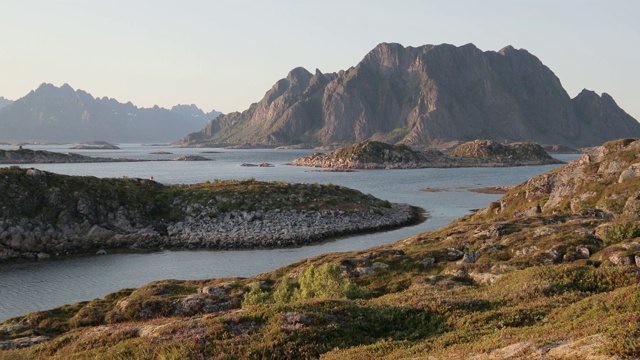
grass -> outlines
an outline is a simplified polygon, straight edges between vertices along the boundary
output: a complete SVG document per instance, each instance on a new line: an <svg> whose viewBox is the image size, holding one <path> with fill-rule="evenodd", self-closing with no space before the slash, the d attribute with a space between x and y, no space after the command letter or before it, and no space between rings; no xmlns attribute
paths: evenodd
<svg viewBox="0 0 640 360"><path fill-rule="evenodd" d="M540 356L576 358L592 355L625 358L640 358L640 268L633 266L614 266L607 258L616 247L633 256L637 218L618 206L574 211L563 203L535 214L522 215L533 203L543 205L554 195L537 179L510 190L504 198L506 206L497 203L442 228L387 245L363 251L325 254L247 279L222 279L191 281L166 280L112 294L107 297L9 320L4 324L25 324L20 333L0 333L3 339L48 334L53 340L24 349L0 352L0 358L39 359L139 358L144 359L199 358L222 359L378 359L463 358L479 355L500 358L530 358ZM633 197L640 181L634 178L621 183L609 180L620 175L614 172L596 186L576 181L568 198L577 197L586 186L597 190L595 206L603 205L603 196L617 195L626 199ZM243 184L257 187L251 190L239 182L225 184L227 190L252 192L263 186L250 181ZM462 263L462 253L480 252L476 262ZM189 187L191 192L205 191L216 183ZM605 154L603 162L618 161L615 154ZM186 313L177 305L199 304ZM562 169L542 175L547 178L562 175ZM628 149L618 143L609 146L628 154ZM564 345L572 347L577 353L562 353ZM611 211L611 218L594 210ZM552 251L559 255L551 262L549 256ZM612 234L600 237L608 226ZM586 250L582 257L568 256ZM490 275L491 281L482 281L484 275ZM586 164L583 171L594 170Z"/></svg>

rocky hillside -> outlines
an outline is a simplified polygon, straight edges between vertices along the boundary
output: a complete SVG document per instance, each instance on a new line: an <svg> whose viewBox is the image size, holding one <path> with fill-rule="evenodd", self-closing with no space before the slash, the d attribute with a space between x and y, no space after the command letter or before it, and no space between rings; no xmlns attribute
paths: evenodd
<svg viewBox="0 0 640 360"><path fill-rule="evenodd" d="M405 145L394 145L373 141L367 141L339 149L329 153L317 153L293 160L290 165L343 169L399 169L422 168L465 167L496 167L553 164L563 163L550 156L540 145L531 143L517 143L504 145L488 140L476 140L459 146L447 155L435 150L416 151Z"/></svg>
<svg viewBox="0 0 640 360"><path fill-rule="evenodd" d="M450 157L470 160L475 159L480 162L485 162L499 164L504 164L505 166L516 165L530 165L553 164L562 163L562 162L550 156L544 148L538 144L525 142L519 143L501 144L491 140L476 140L459 145L448 154Z"/></svg>
<svg viewBox="0 0 640 360"><path fill-rule="evenodd" d="M537 58L525 50L508 46L498 51L482 51L470 44L459 47L445 44L407 47L397 44L382 43L369 52L357 65L339 73L324 74L317 69L314 74L302 68L294 69L267 92L262 100L242 112L230 113L215 119L205 128L184 138L182 144L186 146L244 144L281 145L302 144L314 145L347 144L369 140L433 147L445 146L478 139L515 142L530 141L545 144L560 144L575 147L595 146L607 141L623 137L640 136L640 124L616 105L608 94L599 95L586 90L571 100L554 73Z"/></svg>
<svg viewBox="0 0 640 360"><path fill-rule="evenodd" d="M245 248L301 245L341 235L394 227L419 221L421 216L418 210L410 206L393 204L356 191L336 186L258 182L253 180L220 182L187 186L165 186L150 180L132 179L101 179L90 177L63 176L34 169L6 168L0 170L0 188L4 189L0 202L0 261L21 258L40 258L66 254L89 253L117 248L128 249L195 248Z"/></svg>
<svg viewBox="0 0 640 360"><path fill-rule="evenodd" d="M81 90L75 90L66 84L60 87L49 84L42 84L38 89L0 109L0 141L9 142L81 142L91 140L100 140L112 142L163 142L174 141L191 132L200 129L220 113L214 112L207 114L193 105L180 105L169 110L157 107L149 108L139 108L129 102L125 104L109 98L95 98L90 94Z"/></svg>
<svg viewBox="0 0 640 360"><path fill-rule="evenodd" d="M0 347L27 347L2 353L10 358L58 359L73 358L224 358L257 359L265 358L382 359L635 359L640 357L640 259L640 199L640 140L630 139L608 143L579 159L513 188L501 200L438 230L365 251L328 254L301 261L275 271L246 279L231 278L194 281L161 280L137 289L123 289L104 298L26 315L0 324Z"/></svg>

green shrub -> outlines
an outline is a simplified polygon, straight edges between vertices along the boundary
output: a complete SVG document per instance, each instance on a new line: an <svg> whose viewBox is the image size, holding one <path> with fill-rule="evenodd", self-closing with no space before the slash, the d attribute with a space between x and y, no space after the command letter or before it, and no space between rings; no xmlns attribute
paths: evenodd
<svg viewBox="0 0 640 360"><path fill-rule="evenodd" d="M340 266L333 264L325 263L317 267L311 266L305 270L303 274L299 277L299 288L293 290L292 300L300 300L312 298L341 298L345 297L350 298L361 297L363 292L358 286L354 284L347 278L342 276Z"/></svg>
<svg viewBox="0 0 640 360"><path fill-rule="evenodd" d="M634 222L621 222L619 223L613 223L608 226L603 232L604 240L608 243L615 243L620 242L640 236L640 225Z"/></svg>
<svg viewBox="0 0 640 360"><path fill-rule="evenodd" d="M273 294L274 300L277 303L287 303L292 300L293 294L297 288L296 284L292 282L289 276L285 275L282 279L278 287Z"/></svg>
<svg viewBox="0 0 640 360"><path fill-rule="evenodd" d="M266 303L270 296L269 292L262 289L260 282L253 282L251 286L250 290L244 294L244 298L242 304L244 306L248 305Z"/></svg>

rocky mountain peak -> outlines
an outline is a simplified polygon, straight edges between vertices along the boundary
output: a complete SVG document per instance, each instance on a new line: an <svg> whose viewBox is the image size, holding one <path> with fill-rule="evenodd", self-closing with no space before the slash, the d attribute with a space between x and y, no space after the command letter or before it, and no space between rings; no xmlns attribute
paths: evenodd
<svg viewBox="0 0 640 360"><path fill-rule="evenodd" d="M334 74L323 74L317 69L314 75L303 68L295 68L268 91L260 102L243 112L221 117L197 135L189 136L182 143L285 145L303 143L314 145L342 145L369 140L434 147L480 139L514 142L528 141L543 144L559 144L574 147L594 146L615 138L640 136L640 124L621 110L609 96L590 99L580 97L575 101L570 98L553 72L536 57L525 50L507 46L499 51L482 51L472 44L457 46L448 44L408 47L395 43L381 43L367 53L359 64Z"/></svg>
<svg viewBox="0 0 640 360"><path fill-rule="evenodd" d="M507 45L498 51L499 54L504 55L505 55L512 52L517 51L512 45Z"/></svg>
<svg viewBox="0 0 640 360"><path fill-rule="evenodd" d="M0 96L0 109L13 103L13 101Z"/></svg>
<svg viewBox="0 0 640 360"><path fill-rule="evenodd" d="M100 139L112 142L164 142L176 140L175 134L183 134L200 129L214 117L193 109L188 115L178 111L174 112L156 106L151 109L140 109L131 103L123 104L109 97L95 98L86 91L73 89L68 83L60 87L44 82L39 87L22 98L0 109L0 141L79 142L95 139Z"/></svg>

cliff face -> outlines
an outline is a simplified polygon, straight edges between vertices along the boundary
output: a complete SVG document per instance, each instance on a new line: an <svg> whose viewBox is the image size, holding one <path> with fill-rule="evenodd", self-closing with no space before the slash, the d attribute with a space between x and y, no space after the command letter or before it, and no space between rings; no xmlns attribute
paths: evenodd
<svg viewBox="0 0 640 360"><path fill-rule="evenodd" d="M172 141L200 128L219 113L206 114L194 106L180 105L168 110L156 106L152 108L139 108L129 102L124 104L109 98L95 98L85 91L77 90L66 84L60 87L49 84L42 84L38 89L0 109L0 141L82 142L89 140L103 140L113 142L163 142Z"/></svg>
<svg viewBox="0 0 640 360"><path fill-rule="evenodd" d="M525 50L517 50L509 46L497 52L480 50L471 44L458 47L450 45L427 45L415 48L394 44L382 43L365 56L356 66L336 74L311 73L301 68L294 69L267 92L262 100L245 111L219 117L200 132L189 135L182 141L186 146L201 143L228 144L342 144L367 140L435 146L445 143L469 141L480 138L502 141L532 141L540 143L576 146L593 146L612 139L640 135L640 124L618 107L607 94L600 97L593 93L584 93L572 100L562 87L558 78L537 58Z"/></svg>

